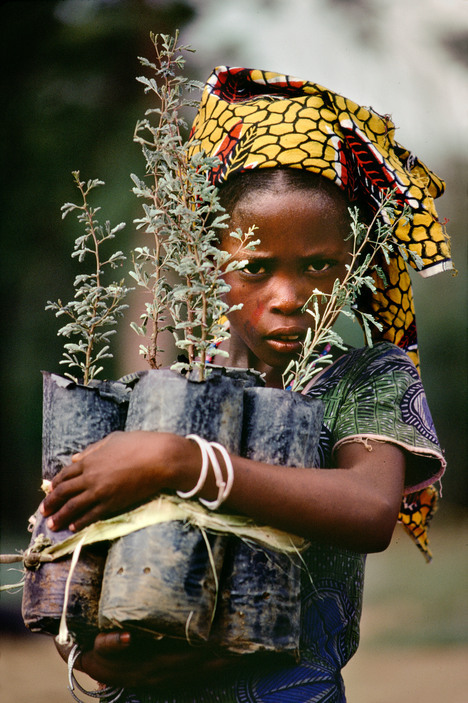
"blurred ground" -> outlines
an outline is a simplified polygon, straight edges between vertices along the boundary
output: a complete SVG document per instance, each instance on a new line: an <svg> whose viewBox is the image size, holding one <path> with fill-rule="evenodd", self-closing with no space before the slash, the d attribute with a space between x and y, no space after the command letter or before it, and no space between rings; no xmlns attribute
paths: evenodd
<svg viewBox="0 0 468 703"><path fill-rule="evenodd" d="M349 703L412 703L417 700L426 703L466 703L468 695L468 609L466 602L468 579L468 512L443 504L432 528L431 542L435 559L428 566L403 532L397 529L391 547L384 553L370 557L368 563L361 644L360 650L344 671ZM66 666L57 655L52 640L40 635L20 634L17 627L6 627L0 638L0 700L4 703L64 703L73 700L67 690ZM81 675L80 682L86 687L93 688L93 681ZM82 695L86 703L94 699Z"/></svg>
<svg viewBox="0 0 468 703"><path fill-rule="evenodd" d="M415 701L427 703L466 703L468 687L468 645L439 648L408 647L400 650L394 647L373 649L363 643L362 648L345 671L345 678L348 703L409 703ZM65 703L74 701L67 689L66 664L60 660L50 639L33 635L23 638L5 637L1 642L0 675L0 700L4 703ZM83 675L78 675L79 681L86 688L94 688L94 682ZM80 694L86 703L96 699Z"/></svg>

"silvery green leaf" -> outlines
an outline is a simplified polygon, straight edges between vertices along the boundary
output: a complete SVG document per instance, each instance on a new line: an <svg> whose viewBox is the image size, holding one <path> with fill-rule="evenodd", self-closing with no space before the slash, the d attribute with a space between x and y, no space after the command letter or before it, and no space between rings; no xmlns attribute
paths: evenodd
<svg viewBox="0 0 468 703"><path fill-rule="evenodd" d="M84 352L85 348L84 344L80 344L68 343L64 345L64 348L71 354Z"/></svg>

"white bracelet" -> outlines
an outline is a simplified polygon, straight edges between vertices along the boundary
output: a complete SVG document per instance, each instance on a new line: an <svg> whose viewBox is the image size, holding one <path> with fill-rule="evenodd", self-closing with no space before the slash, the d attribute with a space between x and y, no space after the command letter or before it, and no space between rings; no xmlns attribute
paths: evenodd
<svg viewBox="0 0 468 703"><path fill-rule="evenodd" d="M74 675L74 668L77 660L82 653L76 643L69 652L68 661L68 672L69 690L72 696L77 703L86 703L75 692L75 688L89 697L98 699L103 703L117 703L124 692L124 688L116 688L109 686L95 690L88 690L79 684Z"/></svg>
<svg viewBox="0 0 468 703"><path fill-rule="evenodd" d="M223 457L226 469L227 475L224 492L223 493L223 502L229 497L232 487L234 479L234 471L233 464L231 458L229 454L224 446L216 442L210 442L211 447L215 448L219 450Z"/></svg>
<svg viewBox="0 0 468 703"><path fill-rule="evenodd" d="M194 488L187 492L177 491L177 495L181 498L186 499L191 498L201 491L205 483L208 473L209 463L208 448L209 444L207 441L195 434L190 434L185 438L194 440L200 448L202 457L202 465L199 478Z"/></svg>
<svg viewBox="0 0 468 703"><path fill-rule="evenodd" d="M200 448L202 456L202 465L199 478L194 488L186 492L178 491L176 492L179 497L185 499L191 498L198 494L204 488L210 465L214 473L216 485L218 489L218 494L216 499L211 501L201 498L198 499L204 506L211 510L217 509L228 497L231 491L234 479L234 471L232 461L227 451L224 446L216 442L209 442L196 434L190 434L185 438L194 440ZM221 454L225 464L227 475L226 481L224 481L223 475L215 450L216 448Z"/></svg>
<svg viewBox="0 0 468 703"><path fill-rule="evenodd" d="M208 443L207 447L206 447L210 458L211 466L214 472L216 485L218 488L218 495L215 501L210 501L199 497L199 500L204 506L211 510L215 510L223 503L226 486L220 466L213 447L213 443Z"/></svg>

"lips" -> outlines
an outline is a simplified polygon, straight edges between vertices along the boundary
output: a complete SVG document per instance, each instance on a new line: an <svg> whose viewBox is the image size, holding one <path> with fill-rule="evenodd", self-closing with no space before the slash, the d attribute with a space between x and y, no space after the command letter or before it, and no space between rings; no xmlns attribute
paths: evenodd
<svg viewBox="0 0 468 703"><path fill-rule="evenodd" d="M280 341L298 341L300 340L300 336L298 335L281 335L274 338Z"/></svg>
<svg viewBox="0 0 468 703"><path fill-rule="evenodd" d="M277 351L285 353L292 353L300 351L305 337L305 331L300 328L286 328L276 330L265 337L265 339L268 345Z"/></svg>
<svg viewBox="0 0 468 703"><path fill-rule="evenodd" d="M289 341L302 341L305 337L306 333L304 329L297 327L289 327L275 330L266 335L266 339L270 340Z"/></svg>

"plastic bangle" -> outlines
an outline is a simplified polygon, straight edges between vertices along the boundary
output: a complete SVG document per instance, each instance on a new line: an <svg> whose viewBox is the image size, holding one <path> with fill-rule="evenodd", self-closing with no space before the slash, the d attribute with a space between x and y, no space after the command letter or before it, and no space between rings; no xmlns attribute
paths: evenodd
<svg viewBox="0 0 468 703"><path fill-rule="evenodd" d="M216 442L211 442L210 446L219 450L223 457L226 469L227 475L224 492L223 493L223 502L229 497L232 487L234 479L234 470L231 458L229 454L224 446Z"/></svg>
<svg viewBox="0 0 468 703"><path fill-rule="evenodd" d="M211 510L217 509L222 503L224 499L224 494L226 487L221 469L213 447L212 443L208 443L206 448L210 459L211 466L214 472L216 485L218 488L218 495L215 501L211 501L201 498L199 500L204 506Z"/></svg>
<svg viewBox="0 0 468 703"><path fill-rule="evenodd" d="M218 489L218 495L216 500L210 501L200 498L199 500L203 505L211 510L217 509L228 497L232 488L234 477L234 471L232 461L227 451L223 445L212 441L209 445L209 453L212 466L215 476ZM227 480L224 481L219 463L214 450L215 448L219 450L223 457L225 463L227 474Z"/></svg>
<svg viewBox="0 0 468 703"><path fill-rule="evenodd" d="M68 661L68 672L69 690L74 700L78 703L86 703L75 692L76 689L92 698L99 698L100 703L116 703L120 700L124 690L123 688L116 688L108 686L94 690L88 690L81 686L75 677L73 670L78 659L82 653L76 643L69 652Z"/></svg>
<svg viewBox="0 0 468 703"><path fill-rule="evenodd" d="M205 483L208 474L209 462L208 448L209 444L206 440L195 434L190 434L185 437L194 441L198 444L201 451L202 459L202 464L199 478L194 488L187 492L177 491L177 495L181 498L186 499L191 498L201 491Z"/></svg>

